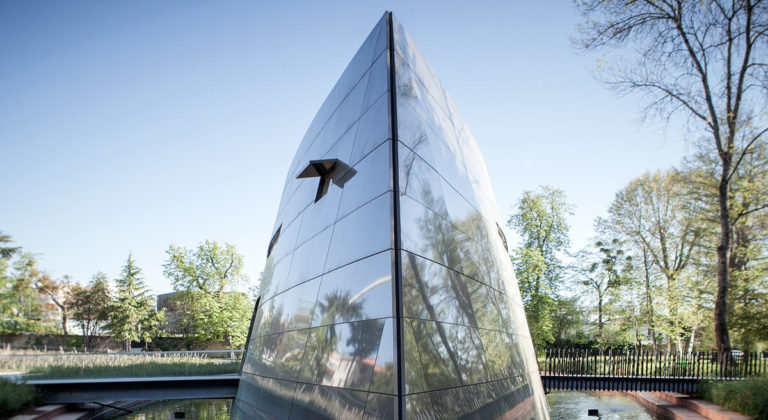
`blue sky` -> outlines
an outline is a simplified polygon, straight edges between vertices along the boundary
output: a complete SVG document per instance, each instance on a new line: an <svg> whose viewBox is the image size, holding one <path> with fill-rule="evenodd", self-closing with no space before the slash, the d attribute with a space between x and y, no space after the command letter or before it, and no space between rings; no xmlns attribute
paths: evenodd
<svg viewBox="0 0 768 420"><path fill-rule="evenodd" d="M0 228L26 250L41 254L42 266L54 276L69 274L82 283L99 270L116 277L130 250L144 270L147 282L157 293L172 290L161 272L168 244L192 247L206 239L235 244L245 256L246 270L254 281L262 269L285 174L294 152L314 114L360 44L385 10L393 10L434 68L472 130L485 157L501 215L506 218L523 191L547 184L564 189L576 211L571 219L573 248L584 247L592 233L592 220L604 212L617 190L642 172L676 165L689 149L676 130L652 121L641 124L642 101L637 97L620 97L604 89L591 75L599 56L578 54L569 44L579 20L570 2L404 2L262 2L130 1L36 2L9 0L0 2L0 179L4 179L0 201Z"/></svg>

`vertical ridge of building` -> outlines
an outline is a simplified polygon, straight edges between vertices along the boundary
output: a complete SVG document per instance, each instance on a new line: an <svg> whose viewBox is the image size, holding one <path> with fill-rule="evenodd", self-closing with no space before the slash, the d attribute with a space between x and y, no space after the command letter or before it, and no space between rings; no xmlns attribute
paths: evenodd
<svg viewBox="0 0 768 420"><path fill-rule="evenodd" d="M393 256L394 262L393 279L395 294L395 313L397 376L397 415L401 420L406 418L404 401L406 389L405 384L405 363L403 326L404 322L402 314L402 267L400 251L401 247L400 224L400 203L398 141L395 54L394 33L392 11L387 11L388 59L388 76L390 107L390 114L392 178L393 196L393 245L394 249Z"/></svg>

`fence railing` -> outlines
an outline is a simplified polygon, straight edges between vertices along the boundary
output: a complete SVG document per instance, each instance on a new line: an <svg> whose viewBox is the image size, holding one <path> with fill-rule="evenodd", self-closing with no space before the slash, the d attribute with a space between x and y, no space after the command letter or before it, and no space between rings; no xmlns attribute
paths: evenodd
<svg viewBox="0 0 768 420"><path fill-rule="evenodd" d="M603 350L591 349L546 349L544 360L539 360L541 375L556 376L581 376L604 377L643 378L725 379L733 379L764 375L768 372L768 354L757 352L732 352L719 356L717 352L670 353L658 351L632 351L607 349Z"/></svg>
<svg viewBox="0 0 768 420"><path fill-rule="evenodd" d="M0 354L0 371L5 376L21 380L44 379L75 379L98 378L180 376L206 376L238 373L243 350L218 350L216 351L181 351L159 352L121 353L45 353Z"/></svg>

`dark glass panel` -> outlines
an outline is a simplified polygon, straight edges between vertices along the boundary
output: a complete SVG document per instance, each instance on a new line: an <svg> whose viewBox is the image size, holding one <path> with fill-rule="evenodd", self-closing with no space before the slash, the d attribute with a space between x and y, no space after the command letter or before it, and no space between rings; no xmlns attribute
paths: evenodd
<svg viewBox="0 0 768 420"><path fill-rule="evenodd" d="M457 404L456 391L452 388L428 393L434 409L434 416L438 419L455 419L462 413L463 407Z"/></svg>
<svg viewBox="0 0 768 420"><path fill-rule="evenodd" d="M478 384L455 389L457 400L461 408L460 414L468 418L478 418L476 419L496 418L498 414L495 409L493 402L496 396L491 393L490 387L486 384Z"/></svg>
<svg viewBox="0 0 768 420"><path fill-rule="evenodd" d="M387 66L388 60L388 55L386 52L382 52L377 58L369 71L369 76L367 81L367 85L362 107L362 111L365 112L373 103L377 99L388 89L388 70Z"/></svg>
<svg viewBox="0 0 768 420"><path fill-rule="evenodd" d="M273 389L283 389L295 387L295 384L257 376L248 374L242 374L240 381L237 396L233 405L232 419L254 419L285 418L289 415L293 394L293 389L288 396L281 392L274 394ZM277 385L273 384L277 381L282 383Z"/></svg>
<svg viewBox="0 0 768 420"><path fill-rule="evenodd" d="M354 142L354 138L357 131L357 123L349 129L322 155L323 159L337 159L349 166L350 162L350 158Z"/></svg>
<svg viewBox="0 0 768 420"><path fill-rule="evenodd" d="M298 218L289 224L283 225L277 242L273 248L269 258L272 258L276 262L281 260L290 254L295 248L297 244L297 238L300 225L300 218ZM271 264L268 260L267 265Z"/></svg>
<svg viewBox="0 0 768 420"><path fill-rule="evenodd" d="M368 398L366 404L364 420L393 420L396 418L397 404L397 400L395 396L380 394L372 392L368 394Z"/></svg>
<svg viewBox="0 0 768 420"><path fill-rule="evenodd" d="M480 382L484 382L488 380L481 341L476 328L430 321L416 320L411 320L420 356L426 375L426 380L430 390L454 387Z"/></svg>
<svg viewBox="0 0 768 420"><path fill-rule="evenodd" d="M260 286L262 299L268 299L272 297L286 289L287 285L288 276L292 260L292 254L290 254L286 257L278 261L268 259L267 264L264 269Z"/></svg>
<svg viewBox="0 0 768 420"><path fill-rule="evenodd" d="M300 246L308 240L316 235L334 223L342 193L342 189L333 183L330 183L326 194L316 202L313 202L303 213L296 244ZM314 184L316 193L320 178L318 177L304 179L302 181Z"/></svg>
<svg viewBox="0 0 768 420"><path fill-rule="evenodd" d="M422 392L428 389L425 377L425 373L422 366L418 343L413 331L411 323L407 320L403 320L404 349L405 357L405 382L406 388L405 393L408 394Z"/></svg>
<svg viewBox="0 0 768 420"><path fill-rule="evenodd" d="M305 384L297 384L290 419L358 419L363 417L365 410L367 396L366 392L337 388Z"/></svg>
<svg viewBox="0 0 768 420"><path fill-rule="evenodd" d="M378 145L383 141L389 138L389 99L387 94L383 94L375 99L374 103L361 118L358 124L358 129L356 133L355 142L349 164L354 165Z"/></svg>
<svg viewBox="0 0 768 420"><path fill-rule="evenodd" d="M329 271L340 266L387 249L391 248L391 193L386 193L368 203L336 222L325 271ZM299 257L299 250L297 250L295 259Z"/></svg>
<svg viewBox="0 0 768 420"><path fill-rule="evenodd" d="M392 316L391 252L383 252L345 266L323 275L312 322L312 326L326 325L336 323Z"/></svg>
<svg viewBox="0 0 768 420"><path fill-rule="evenodd" d="M400 204L401 214L401 239L403 249L425 257L458 271L462 272L464 242L470 239L456 227L438 214L407 196L401 196Z"/></svg>
<svg viewBox="0 0 768 420"><path fill-rule="evenodd" d="M396 384L397 376L396 372L395 341L395 337L394 322L393 318L386 318L383 330L377 353L371 385L369 390L372 392L378 392L392 394L397 394Z"/></svg>
<svg viewBox="0 0 768 420"><path fill-rule="evenodd" d="M410 395L405 397L406 411L406 417L422 420L430 420L436 418L434 412L431 399L429 395L425 393L420 394Z"/></svg>
<svg viewBox="0 0 768 420"><path fill-rule="evenodd" d="M384 324L384 320L366 320L354 322L330 325L311 329L307 343L308 347L300 377L302 382L307 382L339 387L357 389L367 391L374 371L375 358Z"/></svg>
<svg viewBox="0 0 768 420"><path fill-rule="evenodd" d="M319 277L294 287L288 290L282 294L280 315L281 319L281 330L292 330L305 328L309 327L318 294L318 289L321 282Z"/></svg>
<svg viewBox="0 0 768 420"><path fill-rule="evenodd" d="M501 314L496 297L496 292L491 288L485 284L481 284L472 296L472 303L475 310L478 327L496 331L507 331L501 319Z"/></svg>
<svg viewBox="0 0 768 420"><path fill-rule="evenodd" d="M415 348L405 350L418 352L425 375L424 376L429 390L459 386L463 383L459 373L461 361L461 356L453 346L448 336L445 325L440 324L439 330L432 321L406 320L413 328Z"/></svg>
<svg viewBox="0 0 768 420"><path fill-rule="evenodd" d="M356 165L352 170L348 172L349 176L345 177L341 201L338 212L338 218L342 218L363 204L391 189L390 182L390 151L391 145L390 141L385 141Z"/></svg>
<svg viewBox="0 0 768 420"><path fill-rule="evenodd" d="M328 145L332 144L339 138L340 134L345 132L351 127L354 122L358 120L363 111L363 101L368 85L368 77L369 73L366 72L351 91L343 100L319 135L317 140L322 147L316 150L321 153L327 150Z"/></svg>
<svg viewBox="0 0 768 420"><path fill-rule="evenodd" d="M334 228L330 227L325 230L298 247L294 252L293 258L286 285L289 287L313 278L322 274L333 229ZM302 223L306 222L302 219Z"/></svg>
<svg viewBox="0 0 768 420"><path fill-rule="evenodd" d="M450 219L443 197L443 191L441 179L437 173L423 159L401 143L398 143L399 151L400 193L407 195L447 219Z"/></svg>
<svg viewBox="0 0 768 420"><path fill-rule="evenodd" d="M253 373L264 376L294 381L296 380L304 352L308 330L300 330L268 335L259 338L260 345L254 347L253 351L249 350L248 357L252 358Z"/></svg>
<svg viewBox="0 0 768 420"><path fill-rule="evenodd" d="M473 326L477 326L471 299L475 289L480 286L477 282L449 269L411 253L402 252L403 281L403 311L405 317L433 320Z"/></svg>
<svg viewBox="0 0 768 420"><path fill-rule="evenodd" d="M295 182L295 191L288 200L285 207L278 214L278 219L283 221L283 223L298 223L299 221L294 219L300 216L303 211L313 202L317 191L317 179L295 179L298 173L292 175L292 182Z"/></svg>
<svg viewBox="0 0 768 420"><path fill-rule="evenodd" d="M514 341L513 336L505 332L492 331L480 329L479 333L482 341L490 378L492 380L496 380L518 375L522 374L525 370L520 352L517 348L517 343Z"/></svg>

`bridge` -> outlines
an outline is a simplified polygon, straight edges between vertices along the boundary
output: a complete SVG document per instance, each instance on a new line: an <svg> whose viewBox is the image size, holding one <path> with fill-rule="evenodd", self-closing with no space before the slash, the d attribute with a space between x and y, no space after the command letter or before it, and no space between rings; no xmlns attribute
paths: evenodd
<svg viewBox="0 0 768 420"><path fill-rule="evenodd" d="M235 398L240 379L238 374L223 375L176 377L109 378L38 380L28 380L27 384L35 386L42 392L42 403L73 403L107 401L134 401L188 399Z"/></svg>

